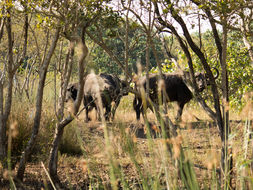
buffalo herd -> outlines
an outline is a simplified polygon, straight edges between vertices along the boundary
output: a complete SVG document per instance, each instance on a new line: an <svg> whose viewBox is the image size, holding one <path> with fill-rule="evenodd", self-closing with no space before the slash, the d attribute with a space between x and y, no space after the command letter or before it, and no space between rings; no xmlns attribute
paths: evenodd
<svg viewBox="0 0 253 190"><path fill-rule="evenodd" d="M134 89L129 86L129 82L123 81L118 77L114 75L108 74L103 73L99 74L90 73L85 76L84 81L84 96L83 101L84 107L86 111L86 121L88 122L90 119L88 115L89 111L95 108L97 112L97 116L100 120L101 109L105 108L104 116L107 121L114 119L115 112L119 104L122 97L128 95L129 92L134 92L135 96L133 103L133 107L136 113L137 120L141 119L140 118L140 112L143 115L144 110L143 105L144 105L143 98L141 95L141 89L144 89L149 98L154 104L158 105L159 101L158 93L159 85L159 80L163 78L163 87L165 94L163 101L170 102L176 101L178 105L178 110L176 118L178 120L180 120L184 106L184 105L190 101L193 97L192 93L188 87L187 88L186 82L190 80L188 72L187 75L177 74L163 74L161 77L157 74L150 74L148 81L146 76L141 77L136 80L135 81ZM208 78L203 72L199 73L198 71L195 76L197 87L199 92L203 91L207 85L211 85ZM78 83L74 83L69 85L67 89L66 100L72 99L74 101L76 100L78 89ZM152 106L148 100L147 105L148 109L149 107L153 112ZM218 71L216 68L217 74L215 80L218 76ZM112 106L113 101L114 103L113 109ZM188 75L188 78L184 77Z"/></svg>

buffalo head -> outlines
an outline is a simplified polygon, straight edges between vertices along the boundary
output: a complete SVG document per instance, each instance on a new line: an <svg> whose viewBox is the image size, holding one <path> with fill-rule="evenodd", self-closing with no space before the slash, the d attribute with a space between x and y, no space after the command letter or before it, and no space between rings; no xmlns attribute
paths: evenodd
<svg viewBox="0 0 253 190"><path fill-rule="evenodd" d="M196 82L199 92L202 92L206 87L207 86L211 84L209 79L207 75L208 74L206 74L203 72L199 72L195 73L195 76ZM217 79L219 75L219 73L218 69L214 67L214 68L216 72L216 76L215 74L214 79Z"/></svg>
<svg viewBox="0 0 253 190"><path fill-rule="evenodd" d="M130 88L129 90L130 86L129 88L129 83L127 81L121 80L121 91L123 96L125 96L129 94Z"/></svg>
<svg viewBox="0 0 253 190"><path fill-rule="evenodd" d="M78 87L78 83L73 83L75 84L70 84L67 88L66 96L65 101L66 102L68 102L71 98L71 100L75 101L77 97Z"/></svg>

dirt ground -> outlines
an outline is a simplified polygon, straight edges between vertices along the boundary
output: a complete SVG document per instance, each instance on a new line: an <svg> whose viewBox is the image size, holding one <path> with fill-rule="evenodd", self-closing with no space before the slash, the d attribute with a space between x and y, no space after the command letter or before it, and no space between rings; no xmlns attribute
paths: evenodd
<svg viewBox="0 0 253 190"><path fill-rule="evenodd" d="M85 155L86 156L80 155L70 156L72 155L61 154L59 158L58 169L58 175L63 185L63 189L87 189L91 187L97 189L111 189L106 155L103 150L105 148L104 139L104 130L99 122L92 122L84 127L83 121L77 121L77 127L83 142ZM183 141L182 146L186 153L187 157L192 161L200 187L203 189L209 186L211 177L210 172L208 169L210 160L216 160L217 168L219 170L220 150L221 145L218 130L214 124L207 120L203 121L193 121L186 123L180 124L177 131L182 137ZM43 166L44 165L47 169L47 162L38 161L36 162L31 162L27 164L23 184L15 180L16 189L52 189L47 173ZM125 127L130 129L131 133L134 135L136 144L144 159L143 167L147 167L146 163L151 159L148 149L148 140L143 121L139 122L130 122L128 117ZM138 182L136 170L133 165L119 148L117 158L123 168L125 175L131 183L133 189L138 189ZM0 189L10 189L9 181L6 179L0 179ZM110 124L106 125L113 130L114 134L119 132L121 125ZM161 139L155 135L157 129L152 127L154 142L158 144ZM236 129L244 123L240 121L234 121L233 124ZM85 159L89 169L83 167L83 157L88 158L90 159ZM155 121L150 116L151 126L156 126ZM118 143L115 143L115 147L117 147Z"/></svg>

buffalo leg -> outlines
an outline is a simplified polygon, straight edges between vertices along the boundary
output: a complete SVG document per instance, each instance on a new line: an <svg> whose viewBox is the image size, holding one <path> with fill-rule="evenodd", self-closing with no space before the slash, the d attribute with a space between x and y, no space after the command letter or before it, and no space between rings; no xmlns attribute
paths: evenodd
<svg viewBox="0 0 253 190"><path fill-rule="evenodd" d="M90 105L90 103L92 100L90 98L84 97L83 102L86 112L86 117L85 121L87 122L91 120L89 116L89 112L92 111L92 110L94 106Z"/></svg>
<svg viewBox="0 0 253 190"><path fill-rule="evenodd" d="M97 120L100 121L101 121L101 111L98 107L97 109Z"/></svg>
<svg viewBox="0 0 253 190"><path fill-rule="evenodd" d="M133 103L133 106L135 110L136 114L137 121L138 120L140 120L140 114L141 112L143 116L143 109L142 102L140 98L136 98L135 96Z"/></svg>
<svg viewBox="0 0 253 190"><path fill-rule="evenodd" d="M84 96L83 102L85 109L86 113L86 117L85 122L88 122L89 120L88 114L89 112L89 107L87 103L88 101Z"/></svg>
<svg viewBox="0 0 253 190"><path fill-rule="evenodd" d="M176 118L177 121L181 121L182 112L185 104L186 103L180 102L179 101L178 106L179 106Z"/></svg>
<svg viewBox="0 0 253 190"><path fill-rule="evenodd" d="M88 117L89 113L88 115L89 111L88 107L86 107L86 122L90 121L89 120L89 115Z"/></svg>
<svg viewBox="0 0 253 190"><path fill-rule="evenodd" d="M101 112L104 111L100 109L100 107L99 103L98 98L96 98L95 105L97 116L96 120L97 119L99 121L101 121ZM103 110L103 105L101 107Z"/></svg>
<svg viewBox="0 0 253 190"><path fill-rule="evenodd" d="M112 122L114 119L116 110L119 105L120 101L120 97L119 100L116 101L114 106L113 107L111 112L112 114Z"/></svg>
<svg viewBox="0 0 253 190"><path fill-rule="evenodd" d="M106 121L109 121L111 112L111 105L107 105L106 108L105 117Z"/></svg>

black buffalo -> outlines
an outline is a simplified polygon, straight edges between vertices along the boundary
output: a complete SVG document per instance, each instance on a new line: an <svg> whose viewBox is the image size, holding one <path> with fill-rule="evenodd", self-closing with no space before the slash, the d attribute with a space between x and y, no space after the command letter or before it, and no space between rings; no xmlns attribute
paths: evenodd
<svg viewBox="0 0 253 190"><path fill-rule="evenodd" d="M83 100L84 106L86 110L86 121L90 120L88 116L89 111L90 111L94 108L96 109L98 113L97 115L100 116L100 112L101 112L99 104L99 99L101 96L102 105L104 109L105 107L105 113L104 115L106 120L112 119L113 121L115 113L115 112L119 104L122 97L128 94L128 89L127 84L123 81L122 81L116 76L115 76L108 74L102 73L98 75L91 73L86 76L84 80L84 98ZM78 83L70 84L67 90L66 101L71 98L71 99L75 100L77 96L78 88ZM116 103L115 104L112 111L112 102Z"/></svg>
<svg viewBox="0 0 253 190"><path fill-rule="evenodd" d="M185 83L182 75L180 74L163 74L162 78L164 79L164 86L166 94L166 100L167 102L171 102L176 101L178 105L178 109L177 113L176 120L180 120L181 118L182 112L185 104L189 102L193 97L192 93L189 89ZM156 104L158 104L158 83L159 79L158 75L152 73L149 77L149 90L148 92L150 100ZM199 72L195 74L195 75L198 91L201 92L204 90L207 85L211 85L209 81L204 73L199 73ZM137 119L138 121L140 118L140 114L141 112L143 116L143 102L141 97L136 95L133 102L133 106L135 110ZM146 76L142 76L137 82L136 85L136 89L140 94L140 89L142 86L146 92L147 88L147 81ZM148 103L147 102L147 106L152 110L152 106ZM218 76L218 71L216 68L217 74L215 77L215 80ZM188 77L188 81L189 79L189 73L187 73Z"/></svg>

